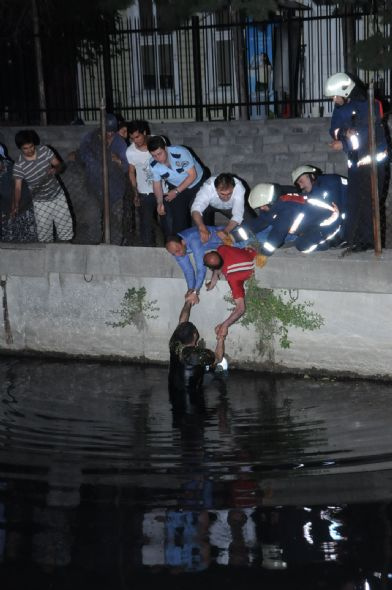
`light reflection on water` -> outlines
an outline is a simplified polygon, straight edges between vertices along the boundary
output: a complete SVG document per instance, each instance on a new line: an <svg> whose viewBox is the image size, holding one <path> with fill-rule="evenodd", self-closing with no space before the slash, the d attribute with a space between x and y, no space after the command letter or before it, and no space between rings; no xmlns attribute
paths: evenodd
<svg viewBox="0 0 392 590"><path fill-rule="evenodd" d="M272 376L239 372L218 378L209 376L201 402L185 411L169 403L166 368L78 362L66 362L3 358L0 362L1 395L0 424L0 579L18 589L28 580L39 580L42 588L84 587L86 575L92 577L95 588L133 588L161 582L169 573L171 587L188 587L221 583L230 589L246 583L253 588L328 588L339 589L388 588L388 574L391 570L390 519L392 440L391 418L392 384L361 381L336 381Z"/></svg>

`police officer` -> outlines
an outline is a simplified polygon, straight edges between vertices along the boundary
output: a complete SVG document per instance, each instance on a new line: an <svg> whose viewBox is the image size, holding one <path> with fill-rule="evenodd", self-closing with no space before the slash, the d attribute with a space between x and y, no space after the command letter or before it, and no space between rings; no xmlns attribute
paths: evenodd
<svg viewBox="0 0 392 590"><path fill-rule="evenodd" d="M335 104L331 120L330 133L332 140L330 147L336 151L342 150L348 155L348 181L346 230L347 240L352 251L364 251L374 246L371 196L371 157L369 153L368 103L365 88L361 81L350 74L339 72L327 79L325 86L325 95L332 98ZM376 152L379 194L383 195L384 190L385 168L387 161L387 148L386 137L382 119L383 115L381 103L376 100L373 105L375 118Z"/></svg>
<svg viewBox="0 0 392 590"><path fill-rule="evenodd" d="M298 250L305 253L309 253L315 250L326 250L341 228L341 215L336 205L323 200L296 193L279 194L280 192L274 184L260 183L251 190L249 197L249 203L258 215L258 219L251 225L260 244L260 249L263 254L270 256L290 237L295 239L295 245Z"/></svg>
<svg viewBox="0 0 392 590"><path fill-rule="evenodd" d="M346 177L335 174L323 174L321 169L311 165L301 165L293 170L291 175L293 184L299 189L301 193L313 198L320 199L327 202L331 205L336 204L341 214L342 226L339 236L334 243L343 245L344 241L344 229L346 216L347 202L347 192L348 182Z"/></svg>

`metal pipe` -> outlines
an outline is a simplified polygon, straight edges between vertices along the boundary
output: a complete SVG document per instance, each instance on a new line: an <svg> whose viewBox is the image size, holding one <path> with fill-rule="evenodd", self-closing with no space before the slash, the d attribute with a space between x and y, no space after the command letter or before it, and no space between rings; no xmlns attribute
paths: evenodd
<svg viewBox="0 0 392 590"><path fill-rule="evenodd" d="M107 154L106 131L106 109L105 100L102 96L101 102L100 113L102 148L102 174L103 196L103 218L104 240L105 244L110 244L110 213L109 192L108 169Z"/></svg>
<svg viewBox="0 0 392 590"><path fill-rule="evenodd" d="M372 214L373 212L373 229L375 254L379 256L382 250L381 243L380 218L379 196L378 189L378 175L376 153L377 149L375 132L374 99L374 93L373 82L371 82L368 91L368 126L369 152L371 160L370 166L371 184Z"/></svg>

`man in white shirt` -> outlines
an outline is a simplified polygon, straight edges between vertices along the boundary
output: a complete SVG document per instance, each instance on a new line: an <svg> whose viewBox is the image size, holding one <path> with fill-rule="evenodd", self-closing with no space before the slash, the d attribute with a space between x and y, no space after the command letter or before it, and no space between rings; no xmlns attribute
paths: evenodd
<svg viewBox="0 0 392 590"><path fill-rule="evenodd" d="M155 246L154 221L156 213L156 201L153 190L153 180L151 171L149 165L151 157L147 147L147 143L149 138L149 127L147 121L133 121L129 123L129 134L132 142L126 151L126 155L129 166L129 175L130 181L135 190L135 196L134 201L135 207L140 207L141 227L141 235L143 246Z"/></svg>
<svg viewBox="0 0 392 590"><path fill-rule="evenodd" d="M208 242L209 234L206 225L215 225L215 212L219 212L229 219L223 230L228 235L237 225L254 217L245 202L245 188L241 181L229 173L221 173L220 175L207 179L198 192L191 208L191 212L192 218L198 229L202 243Z"/></svg>

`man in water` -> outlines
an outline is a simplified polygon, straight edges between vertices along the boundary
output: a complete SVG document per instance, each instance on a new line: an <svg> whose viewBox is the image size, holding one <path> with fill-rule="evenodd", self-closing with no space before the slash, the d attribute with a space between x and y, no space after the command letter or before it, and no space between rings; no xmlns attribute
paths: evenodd
<svg viewBox="0 0 392 590"><path fill-rule="evenodd" d="M199 404L202 391L203 378L206 371L223 361L225 335L217 335L217 341L215 352L205 348L200 341L199 333L195 325L189 320L192 304L186 301L181 311L178 324L169 341L170 356L169 377L169 390L172 403L177 406L181 404L185 411L189 411L194 406Z"/></svg>

